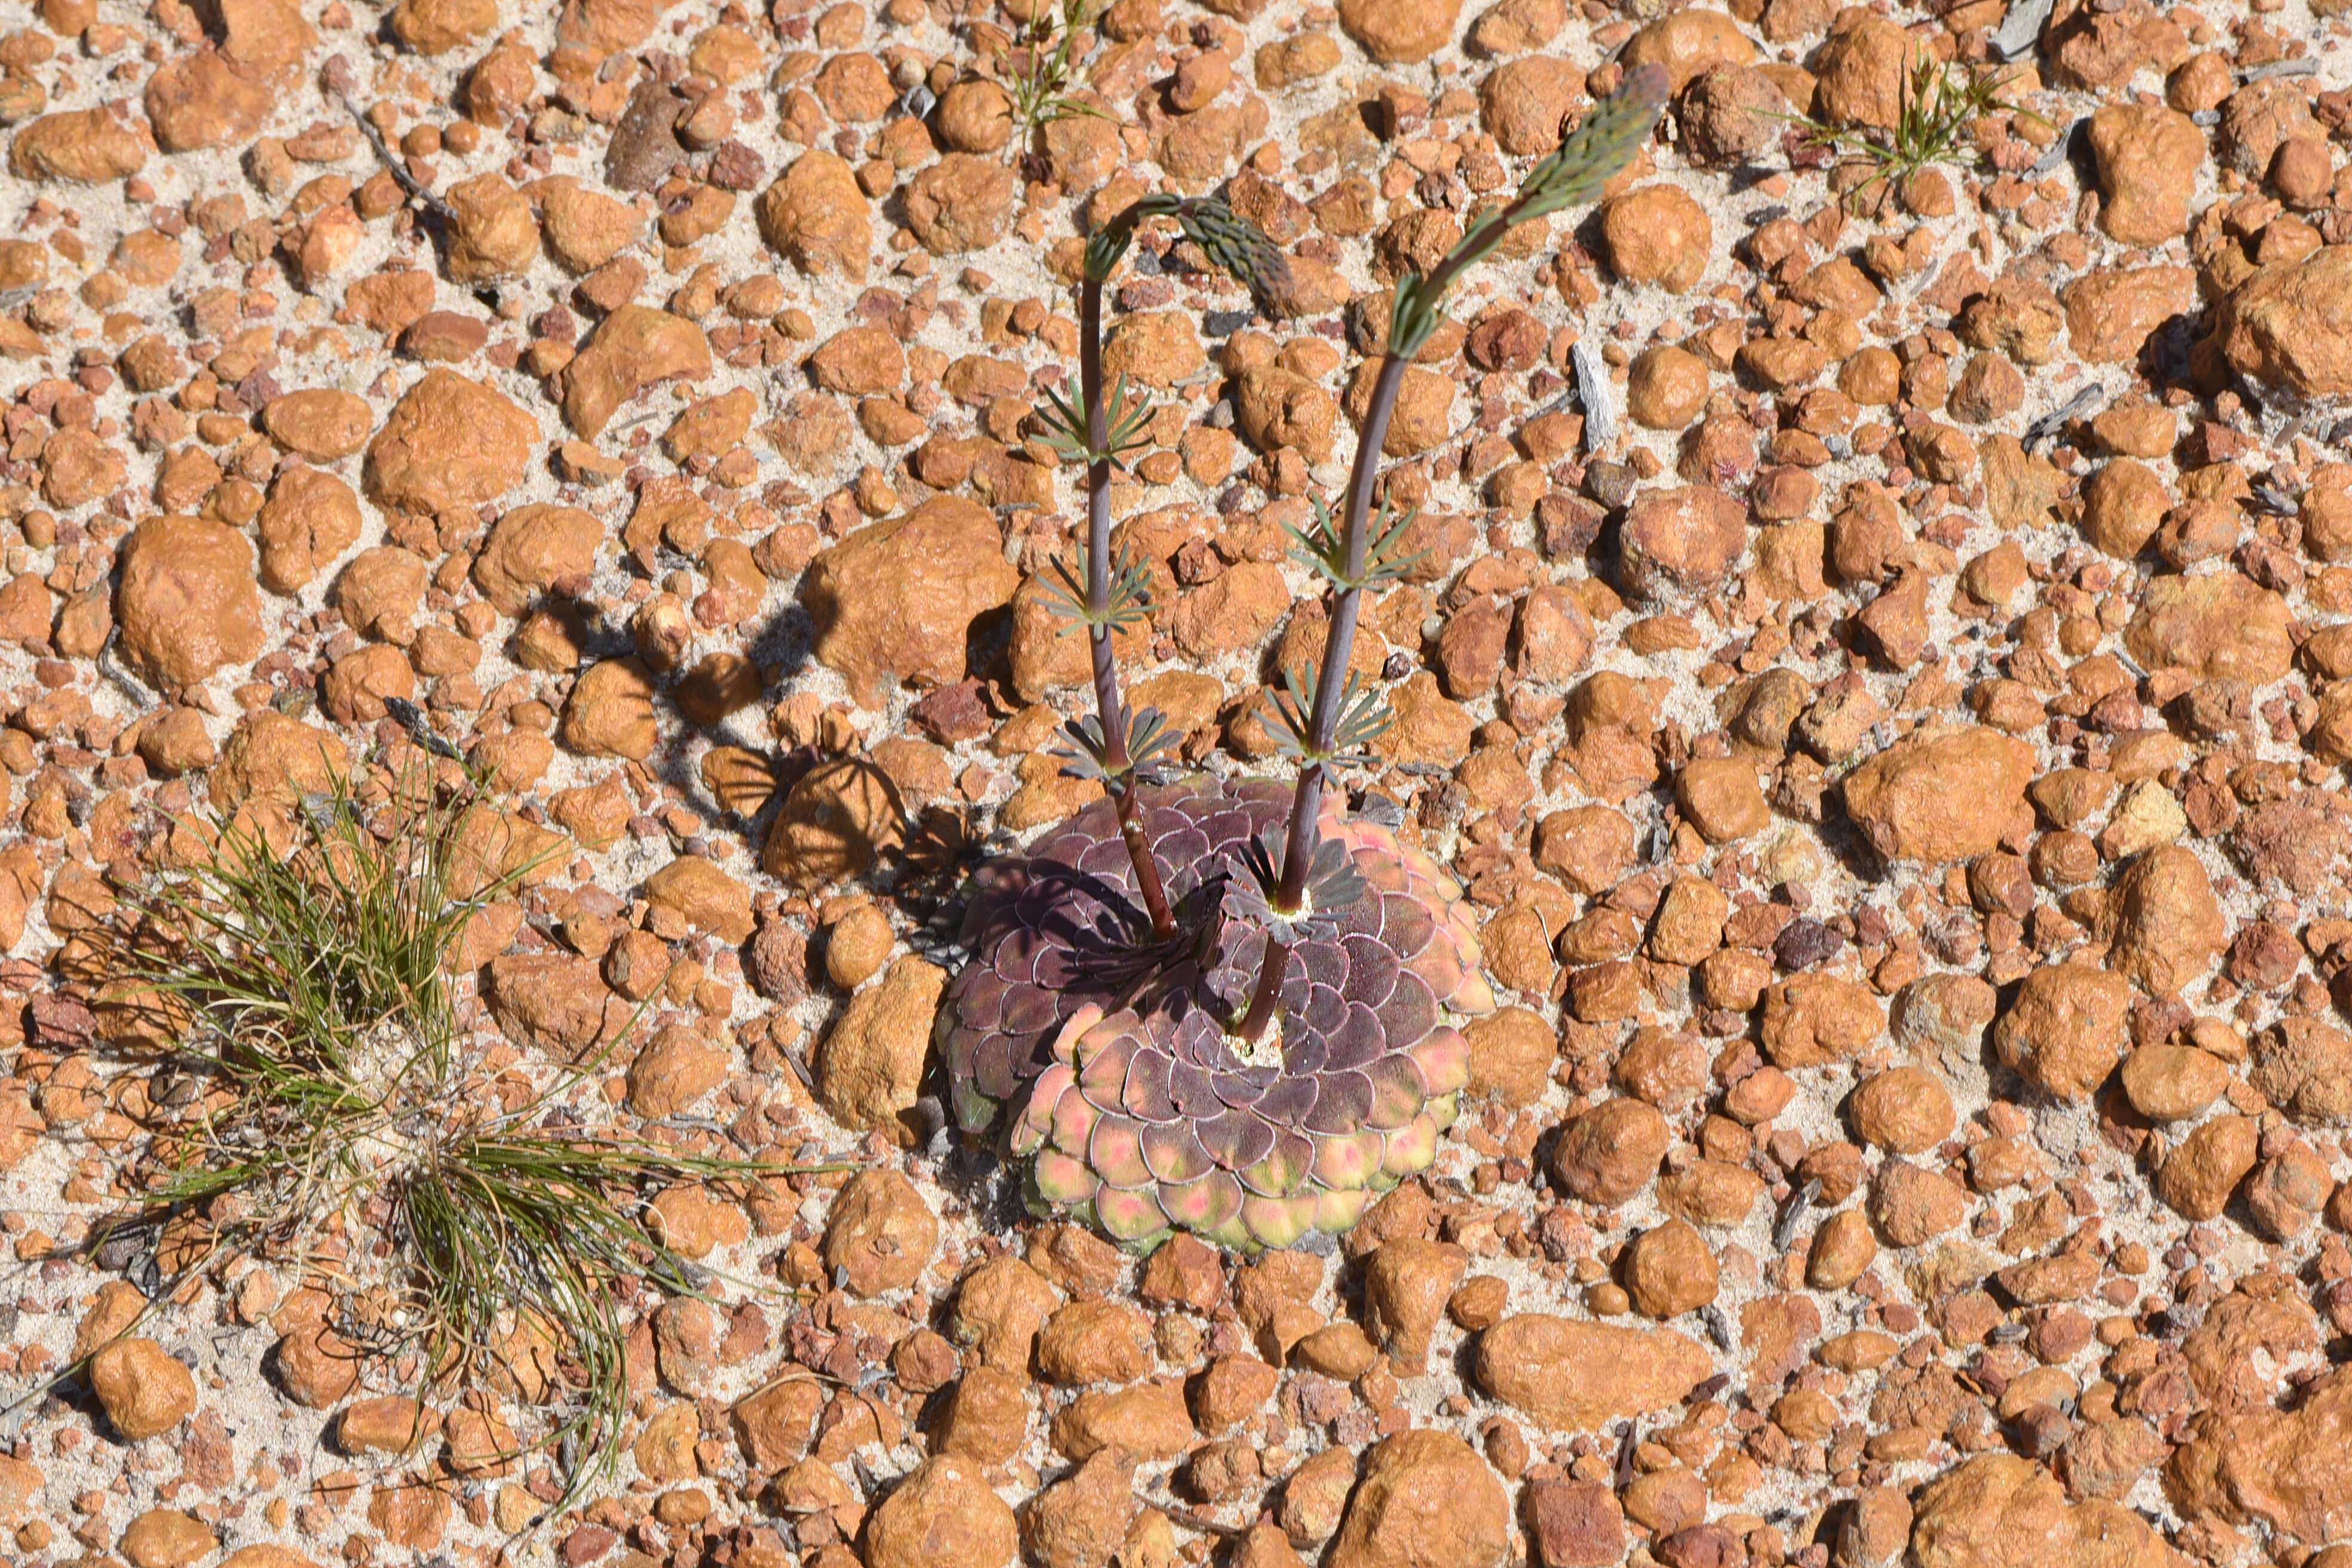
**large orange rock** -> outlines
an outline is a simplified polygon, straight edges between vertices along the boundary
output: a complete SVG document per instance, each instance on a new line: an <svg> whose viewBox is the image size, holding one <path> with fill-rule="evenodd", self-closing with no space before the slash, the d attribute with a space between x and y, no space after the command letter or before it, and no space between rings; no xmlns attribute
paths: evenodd
<svg viewBox="0 0 2352 1568"><path fill-rule="evenodd" d="M2326 246L2299 260L2273 262L2258 270L2221 300L2210 342L2239 373L2305 396L2334 396L2352 393L2352 247Z"/></svg>
<svg viewBox="0 0 2352 1568"><path fill-rule="evenodd" d="M1008 604L1019 584L1019 573L1005 558L995 521L986 510L967 499L942 494L897 519L867 525L815 558L803 578L803 595L816 623L815 657L845 676L866 706L878 706L893 679L926 686L952 684L965 674L967 639L973 618Z"/></svg>
<svg viewBox="0 0 2352 1568"><path fill-rule="evenodd" d="M193 518L156 517L141 523L123 548L114 607L125 659L150 684L164 688L184 687L202 681L225 666L246 663L261 654L264 641L253 548L241 532L223 523Z"/></svg>
<svg viewBox="0 0 2352 1568"><path fill-rule="evenodd" d="M195 1410L197 1394L193 1373L152 1339L142 1338L118 1339L94 1354L85 1373L112 1427L124 1438L134 1441L168 1432Z"/></svg>
<svg viewBox="0 0 2352 1568"><path fill-rule="evenodd" d="M2032 1462L2005 1452L1977 1457L1933 1481L1917 1496L1909 1551L1916 1568L2164 1568L2174 1560L2163 1538L2135 1512L2116 1503L2096 1499L2070 1506L2059 1483Z"/></svg>
<svg viewBox="0 0 2352 1568"><path fill-rule="evenodd" d="M2260 686L2285 676L2293 659L2294 643L2289 631L2290 611L2284 597L2233 571L2194 575L2165 574L2150 582L2125 630L2125 647L2146 668L2179 668L2207 679L2237 679Z"/></svg>
<svg viewBox="0 0 2352 1568"><path fill-rule="evenodd" d="M864 279L867 270L873 234L869 205L849 164L827 150L814 149L802 154L754 204L759 227L769 247L808 275Z"/></svg>
<svg viewBox="0 0 2352 1568"><path fill-rule="evenodd" d="M491 531L472 567L473 580L487 600L504 615L520 615L556 583L592 573L605 531L593 516L580 509L532 502L504 513Z"/></svg>
<svg viewBox="0 0 2352 1568"><path fill-rule="evenodd" d="M1930 724L1913 731L1865 762L1848 777L1844 790L1846 812L1880 855L1890 860L1916 860L1935 865L1967 859L1993 849L2029 810L2023 792L2034 777L2037 759L2032 747L2017 738L1980 726Z"/></svg>
<svg viewBox="0 0 2352 1568"><path fill-rule="evenodd" d="M976 1463L957 1457L943 1456L926 1460L876 1509L867 1522L865 1559L868 1568L1000 1568L1013 1561L1018 1548L1018 1532L1013 1510L986 1484Z"/></svg>
<svg viewBox="0 0 2352 1568"><path fill-rule="evenodd" d="M294 79L317 36L292 0L223 0L212 11L226 37L220 44L205 43L194 52L165 62L149 80L143 101L158 144L168 153L230 145L251 138Z"/></svg>
<svg viewBox="0 0 2352 1568"><path fill-rule="evenodd" d="M156 143L147 122L102 107L47 113L18 130L10 147L9 168L18 178L38 182L59 181L79 184L100 184L124 178L140 171Z"/></svg>
<svg viewBox="0 0 2352 1568"><path fill-rule="evenodd" d="M411 387L391 412L367 448L362 476L369 497L385 509L436 514L476 506L501 496L522 478L541 433L536 420L499 392L450 371L435 368Z"/></svg>
<svg viewBox="0 0 2352 1568"><path fill-rule="evenodd" d="M1593 1431L1611 1419L1642 1415L1675 1404L1715 1370L1712 1355L1689 1337L1671 1329L1636 1329L1530 1313L1507 1318L1480 1337L1475 1365L1479 1386L1557 1431Z"/></svg>
<svg viewBox="0 0 2352 1568"><path fill-rule="evenodd" d="M1449 42L1463 8L1461 0L1339 0L1337 9L1340 27L1376 61L1383 65L1411 64L1428 58Z"/></svg>
<svg viewBox="0 0 2352 1568"><path fill-rule="evenodd" d="M1328 1558L1330 1568L1491 1568L1502 1560L1509 1545L1510 1511L1501 1483L1487 1463L1458 1436L1427 1428L1401 1432L1372 1447Z"/></svg>
<svg viewBox="0 0 2352 1568"><path fill-rule="evenodd" d="M594 437L621 406L648 387L674 379L700 380L711 374L712 363L709 344L700 328L685 318L648 307L628 305L609 315L562 374L562 405L566 421L583 437Z"/></svg>

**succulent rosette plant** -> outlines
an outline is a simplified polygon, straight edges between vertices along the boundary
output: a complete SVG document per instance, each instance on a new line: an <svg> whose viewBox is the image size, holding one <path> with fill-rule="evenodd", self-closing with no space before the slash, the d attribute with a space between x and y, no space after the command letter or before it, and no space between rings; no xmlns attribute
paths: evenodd
<svg viewBox="0 0 2352 1568"><path fill-rule="evenodd" d="M1062 612L1089 637L1097 712L1067 723L1069 773L1099 781L1105 796L1046 833L1026 854L978 872L962 935L973 957L952 984L937 1025L956 1120L970 1135L1003 1131L1010 1153L1025 1161L1032 1205L1076 1215L1139 1248L1183 1229L1241 1250L1291 1246L1350 1228L1377 1194L1432 1164L1469 1074L1459 1019L1493 1009L1474 921L1454 879L1385 820L1345 811L1334 770L1364 763L1391 714L1347 668L1363 595L1404 574L1411 521L1373 507L1380 454L1405 368L1437 327L1441 300L1460 271L1493 251L1514 225L1589 200L1647 137L1664 98L1664 73L1643 67L1529 174L1516 199L1486 216L1432 271L1399 280L1389 336L1341 508L1295 536L1297 557L1328 584L1328 629L1318 671L1287 671L1265 722L1297 770L1294 781L1168 781L1163 759L1174 745L1158 712L1124 706L1111 652L1112 633L1148 616L1149 573L1110 551L1109 475L1143 441L1151 411L1121 383L1105 392L1100 354L1101 290L1146 220L1172 220L1205 263L1247 282L1264 303L1281 292L1284 261L1266 238L1217 199L1147 195L1089 238L1081 279L1078 401L1052 398L1048 439L1088 477L1088 528L1075 568L1060 567Z"/></svg>
<svg viewBox="0 0 2352 1568"><path fill-rule="evenodd" d="M1454 879L1385 825L1328 808L1321 825L1326 862L1305 920L1291 919L1277 1024L1252 1042L1234 1031L1276 931L1229 911L1253 900L1247 848L1283 824L1291 792L1279 783L1186 784L1150 792L1143 812L1171 900L1218 934L1139 957L1140 904L1109 803L1093 805L1049 834L1025 859L1004 866L977 907L975 957L952 989L941 1019L958 1117L967 1130L984 1130L1012 1102L1011 1152L1031 1158L1032 1194L1141 1246L1181 1227L1239 1249L1297 1245L1312 1231L1344 1232L1376 1194L1429 1165L1467 1079L1467 1047L1453 1020L1493 1009L1474 922Z"/></svg>

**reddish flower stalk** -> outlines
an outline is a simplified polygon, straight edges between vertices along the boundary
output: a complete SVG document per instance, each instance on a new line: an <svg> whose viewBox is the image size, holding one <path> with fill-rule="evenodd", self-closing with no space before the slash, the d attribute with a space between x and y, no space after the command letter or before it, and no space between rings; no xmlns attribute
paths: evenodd
<svg viewBox="0 0 2352 1568"><path fill-rule="evenodd" d="M1281 983L1287 966L1291 944L1269 937L1266 942L1257 983L1248 1008L1234 1028L1234 1033L1248 1042L1257 1041L1275 1015L1280 1001Z"/></svg>
<svg viewBox="0 0 2352 1568"><path fill-rule="evenodd" d="M1309 758L1301 768L1286 831L1279 907L1287 911L1298 910L1318 840L1317 821L1329 765L1320 756L1330 752L1335 741L1363 592L1360 583L1338 590L1331 608L1309 731ZM1407 361L1391 353L1383 357L1352 465L1346 500L1345 529L1348 576L1360 581L1365 574L1372 490L1381 447L1394 410ZM1268 963L1275 962L1276 949L1269 945ZM1270 987L1261 981L1261 994Z"/></svg>
<svg viewBox="0 0 2352 1568"><path fill-rule="evenodd" d="M1148 581L1140 567L1111 555L1110 470L1144 442L1150 412L1143 398L1129 398L1124 379L1107 396L1101 373L1102 289L1146 217L1171 216L1213 265L1248 283L1262 300L1286 270L1279 253L1261 232L1216 199L1153 195L1129 205L1087 240L1080 292L1079 404L1074 407L1048 387L1047 441L1058 454L1087 468L1088 518L1083 583L1060 565L1062 610L1087 627L1097 716L1066 728L1076 745L1070 772L1099 779L1112 802L1156 940L1167 941L1178 929L1141 818L1138 788L1153 778L1153 759L1174 745L1155 710L1129 713L1118 692L1112 637L1121 626L1142 620L1149 608Z"/></svg>
<svg viewBox="0 0 2352 1568"><path fill-rule="evenodd" d="M1517 197L1476 225L1426 277L1408 273L1397 288L1388 339L1355 453L1345 499L1339 560L1318 562L1334 586L1326 645L1306 733L1300 740L1301 764L1286 828L1282 874L1273 904L1285 914L1301 910L1318 839L1317 822L1349 705L1347 677L1365 584L1394 573L1395 566L1372 558L1371 506L1378 465L1406 368L1439 323L1438 305L1461 272L1494 250L1515 225L1590 199L1645 141L1664 102L1668 79L1652 65L1634 69L1614 97L1596 107L1577 132L1530 174ZM1236 1028L1244 1038L1255 1041L1273 1017L1289 949L1269 939L1251 1006Z"/></svg>
<svg viewBox="0 0 2352 1568"><path fill-rule="evenodd" d="M1087 559L1087 633L1097 711L1105 743L1105 786L1112 800L1154 935L1164 941L1177 930L1160 872L1139 818L1134 764L1128 743L1128 719L1118 688L1112 645L1110 522L1110 433L1101 382L1101 302L1103 280L1089 274L1082 282L1080 306L1080 386L1090 456L1087 474L1088 495L1088 545Z"/></svg>

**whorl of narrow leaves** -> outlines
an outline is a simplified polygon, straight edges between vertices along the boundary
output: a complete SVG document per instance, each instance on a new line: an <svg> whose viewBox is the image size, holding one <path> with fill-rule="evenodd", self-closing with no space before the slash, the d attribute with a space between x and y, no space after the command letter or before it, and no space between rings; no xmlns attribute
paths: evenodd
<svg viewBox="0 0 2352 1568"><path fill-rule="evenodd" d="M1590 202L1636 153L1652 131L1666 100L1669 79L1662 67L1648 64L1630 71L1619 91L1597 105L1561 145L1529 171L1515 201L1473 227L1430 275L1408 274L1397 284L1387 353L1407 360L1419 352L1438 324L1443 297L1461 272L1495 251L1514 226Z"/></svg>
<svg viewBox="0 0 2352 1568"><path fill-rule="evenodd" d="M1051 754L1067 760L1062 772L1066 776L1099 781L1115 793L1132 781L1154 784L1166 782L1166 771L1156 759L1174 752L1178 739L1167 727L1163 714L1156 708L1147 707L1121 716L1128 729L1124 742L1129 763L1124 767L1114 767L1108 736L1097 716L1088 715L1065 721L1061 731L1074 742L1071 748L1055 748Z"/></svg>
<svg viewBox="0 0 2352 1568"><path fill-rule="evenodd" d="M1282 526L1295 542L1292 556L1324 578L1335 590L1376 589L1401 579L1429 552L1425 550L1403 552L1402 538L1420 510L1417 506L1391 524L1392 507L1385 499L1370 528L1361 574L1349 574L1346 534L1320 497L1313 500L1317 520L1312 531L1300 530L1285 521Z"/></svg>
<svg viewBox="0 0 2352 1568"><path fill-rule="evenodd" d="M1042 440L1062 460L1082 467L1103 461L1126 469L1125 456L1150 443L1146 431L1156 412L1147 397L1130 395L1125 375L1119 376L1114 384L1106 409L1106 442L1097 448L1088 437L1087 415L1051 386L1045 389L1049 406L1039 414L1045 429Z"/></svg>
<svg viewBox="0 0 2352 1568"><path fill-rule="evenodd" d="M1312 739L1312 721L1320 678L1316 671L1292 668L1284 672L1284 689L1272 691L1266 722L1278 752L1292 761L1360 767L1370 763L1370 744L1392 723L1393 714L1379 693L1364 687L1358 673L1350 670L1341 692L1339 717L1328 750L1315 747Z"/></svg>
<svg viewBox="0 0 2352 1568"><path fill-rule="evenodd" d="M1298 910L1281 910L1279 897L1285 837L1278 828L1269 826L1243 845L1240 873L1228 881L1223 905L1227 917L1263 932L1269 940L1295 946L1313 940L1330 940L1338 931L1338 914L1365 896L1365 885L1345 844L1329 837L1319 840L1306 883L1306 897Z"/></svg>
<svg viewBox="0 0 2352 1568"><path fill-rule="evenodd" d="M1090 576L1090 545L1080 541L1076 568L1057 557L1050 563L1057 581L1042 582L1052 612L1073 624L1063 628L1065 634L1081 625L1116 630L1141 622L1148 615L1151 605L1149 570L1124 545L1112 563L1108 605L1098 614L1091 609L1086 584Z"/></svg>

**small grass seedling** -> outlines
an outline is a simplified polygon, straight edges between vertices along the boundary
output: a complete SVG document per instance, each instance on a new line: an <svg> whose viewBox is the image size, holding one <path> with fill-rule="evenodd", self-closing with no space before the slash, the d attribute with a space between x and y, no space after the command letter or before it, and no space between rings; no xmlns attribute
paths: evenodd
<svg viewBox="0 0 2352 1568"><path fill-rule="evenodd" d="M1977 120L1997 113L2024 114L2041 123L2039 116L2001 96L2017 74L1921 56L1901 74L1898 112L1891 128L1843 128L1807 116L1789 116L1816 145L1832 149L1871 165L1871 174L1849 195L1849 201L1874 187L1897 188L1917 173L1937 163L1970 167L1977 160L1969 142L1969 128Z"/></svg>
<svg viewBox="0 0 2352 1568"><path fill-rule="evenodd" d="M1078 47L1085 30L1094 23L1096 7L1091 0L1062 0L1057 8L1046 0L996 59L999 82L1010 98L1014 131L1012 150L1017 159L1031 153L1038 134L1049 124L1081 116L1102 117L1099 109L1068 95L1076 68Z"/></svg>

